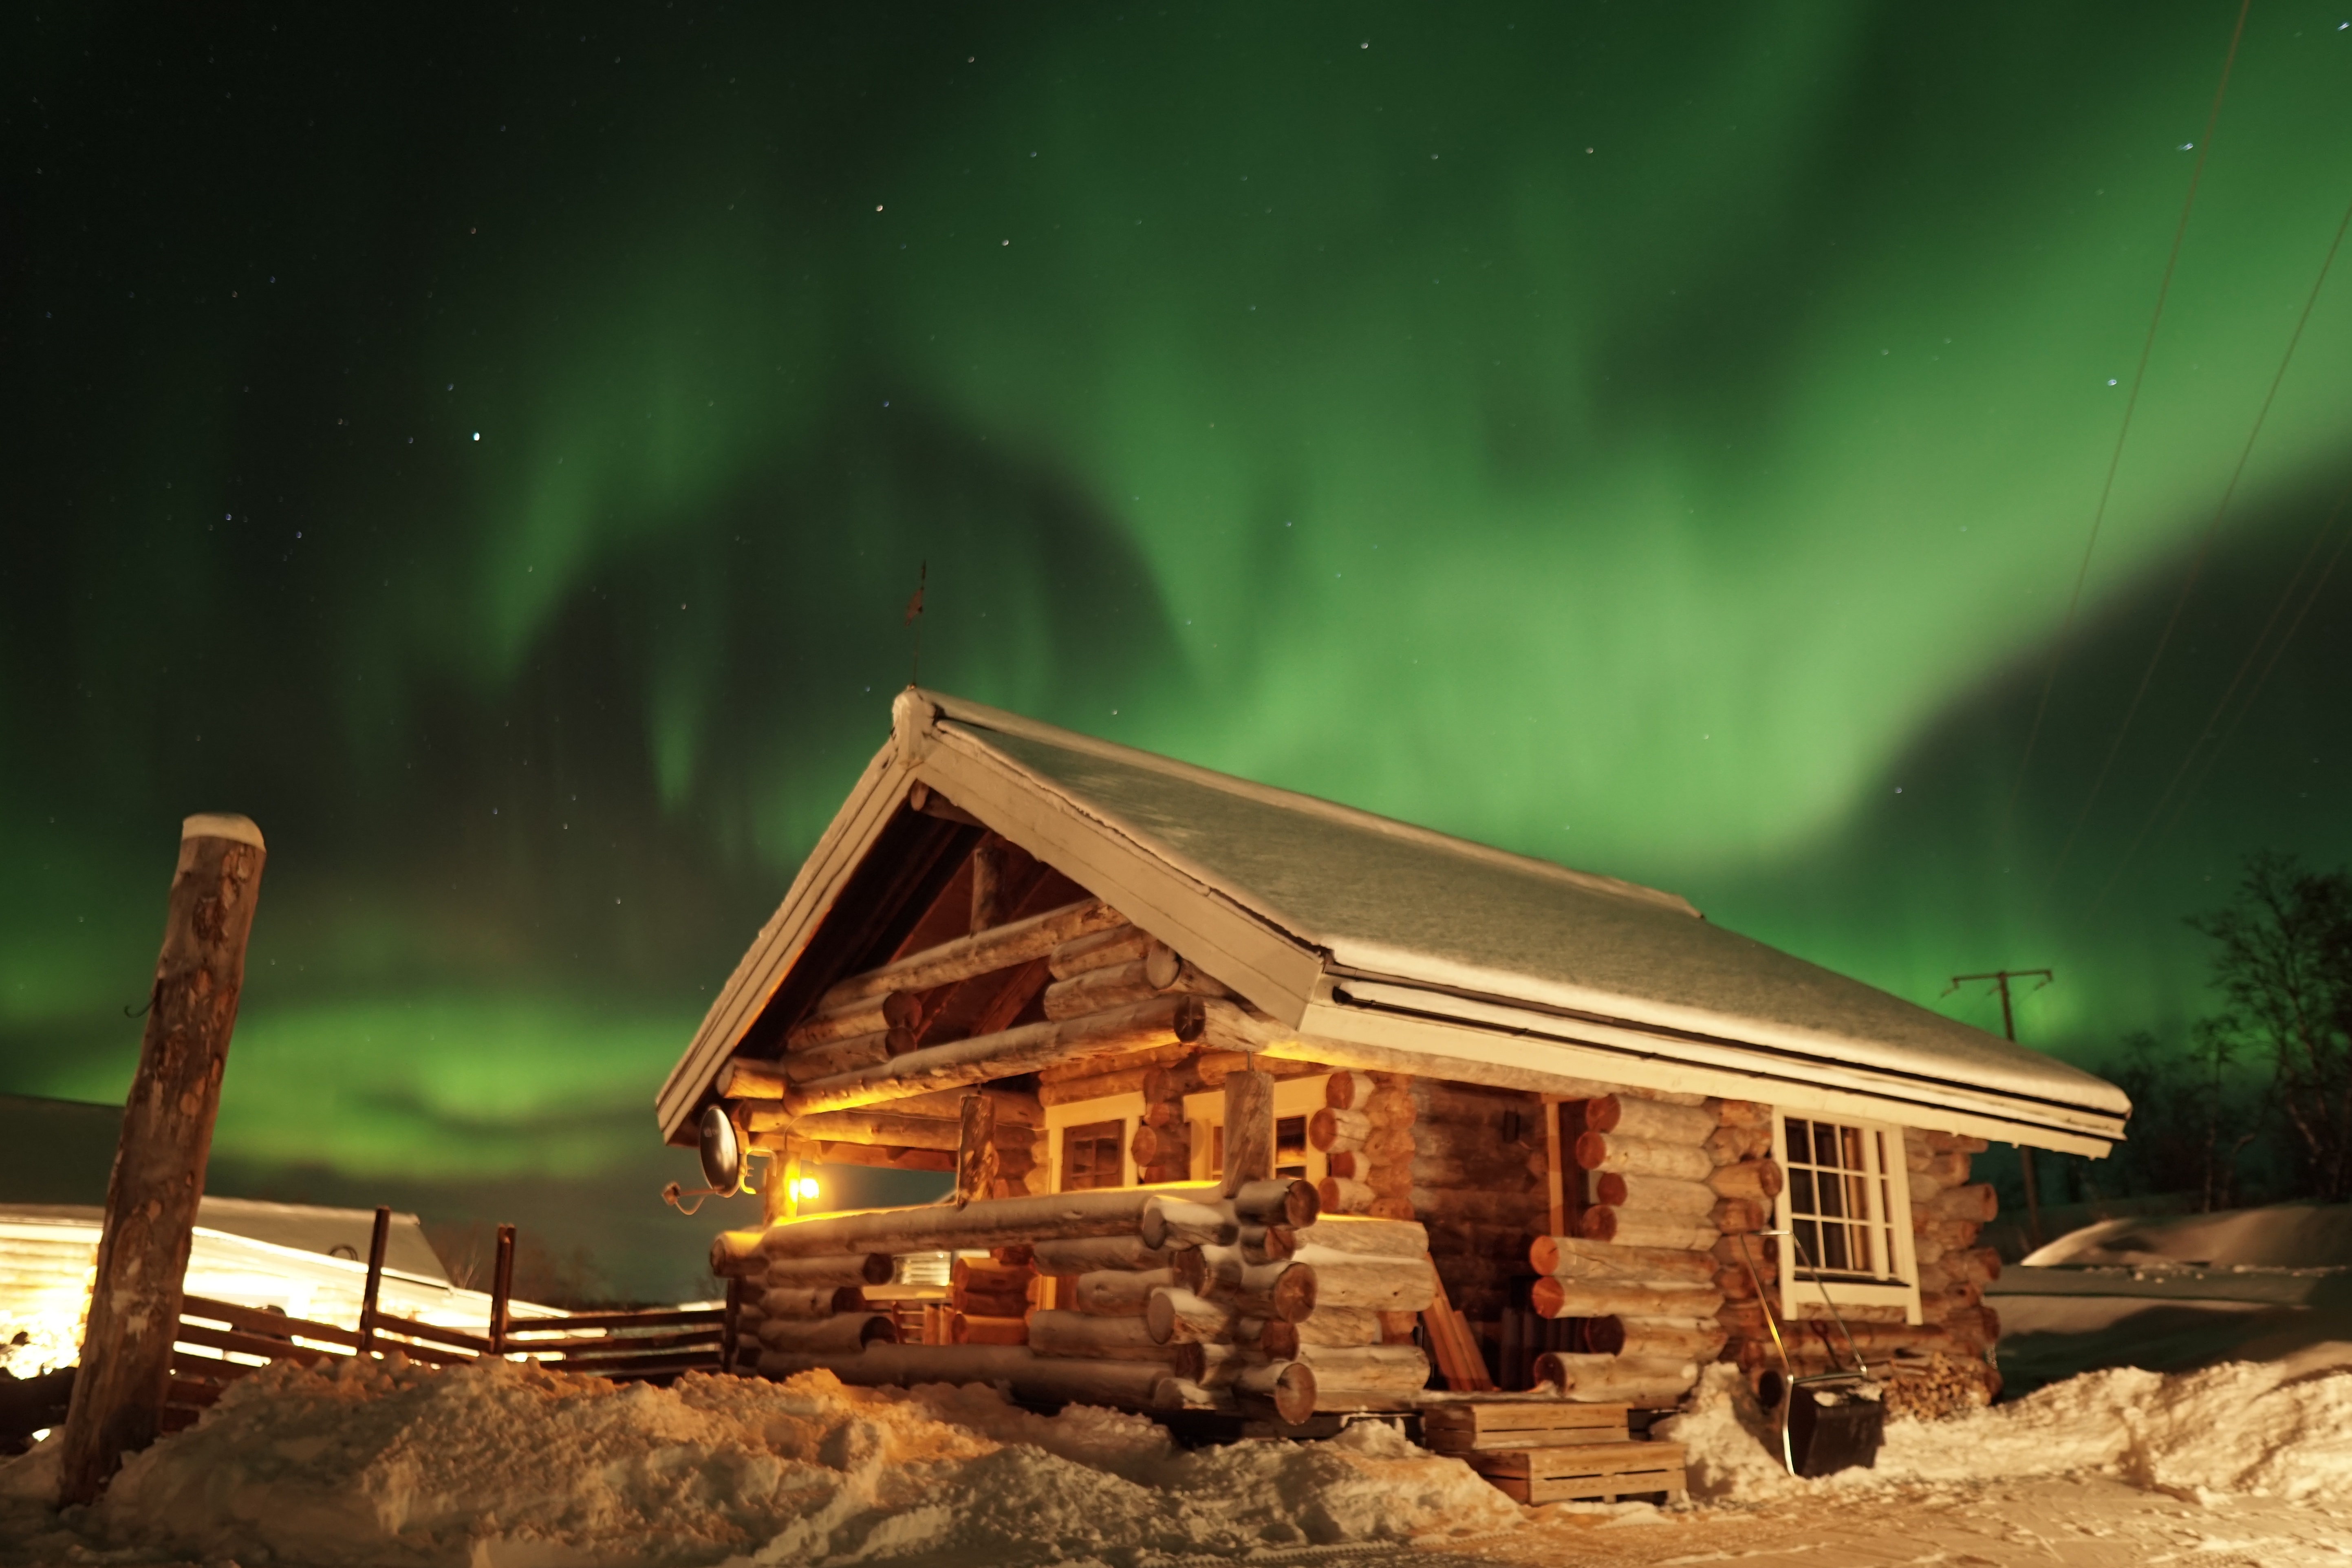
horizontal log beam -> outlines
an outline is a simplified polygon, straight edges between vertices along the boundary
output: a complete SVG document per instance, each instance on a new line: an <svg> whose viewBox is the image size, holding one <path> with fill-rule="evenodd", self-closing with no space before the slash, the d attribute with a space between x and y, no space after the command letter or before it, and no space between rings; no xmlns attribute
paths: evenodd
<svg viewBox="0 0 2352 1568"><path fill-rule="evenodd" d="M895 1342L898 1334L894 1318L881 1312L844 1313L821 1319L764 1319L759 1326L758 1339L767 1349L808 1352L855 1352L877 1342Z"/></svg>
<svg viewBox="0 0 2352 1568"><path fill-rule="evenodd" d="M1719 1166L1707 1178L1707 1186L1720 1196L1766 1203L1777 1198L1783 1190L1785 1179L1780 1166L1769 1157Z"/></svg>
<svg viewBox="0 0 2352 1568"><path fill-rule="evenodd" d="M1719 1128L1718 1115L1704 1108L1676 1105L1622 1093L1587 1101L1584 1110L1585 1130L1603 1133L1616 1132L1631 1138L1679 1144L1702 1145Z"/></svg>
<svg viewBox="0 0 2352 1568"><path fill-rule="evenodd" d="M1548 1318L1654 1317L1695 1320L1714 1316L1722 1305L1722 1297L1715 1291L1659 1289L1633 1285L1577 1283L1549 1275L1537 1278L1531 1289L1531 1305L1537 1315Z"/></svg>
<svg viewBox="0 0 2352 1568"><path fill-rule="evenodd" d="M1720 1231L1707 1215L1693 1216L1596 1205L1586 1210L1580 1223L1586 1239L1639 1249L1683 1249L1706 1256L1719 1239Z"/></svg>
<svg viewBox="0 0 2352 1568"><path fill-rule="evenodd" d="M858 1143L901 1148L954 1151L958 1146L960 1125L955 1120L911 1116L887 1111L860 1110L804 1115L794 1120L790 1128L796 1136L817 1142ZM763 1113L754 1110L750 1117L752 1131L761 1131L757 1120Z"/></svg>
<svg viewBox="0 0 2352 1568"><path fill-rule="evenodd" d="M1666 1212L1695 1217L1708 1215L1722 1194L1710 1184L1664 1177L1606 1172L1599 1173L1593 1180L1593 1202L1612 1206Z"/></svg>
<svg viewBox="0 0 2352 1568"><path fill-rule="evenodd" d="M992 927L912 954L835 984L820 1001L818 1012L833 1012L864 999L892 992L919 992L1050 956L1055 947L1074 937L1127 923L1125 918L1098 900L1088 899L1028 918Z"/></svg>
<svg viewBox="0 0 2352 1568"><path fill-rule="evenodd" d="M909 991L892 990L851 1001L838 1009L819 1012L793 1027L787 1037L787 1048L793 1052L915 1026L919 1021L922 1010L919 999Z"/></svg>
<svg viewBox="0 0 2352 1568"><path fill-rule="evenodd" d="M851 1109L922 1092L1031 1072L1057 1062L1123 1049L1142 1049L1201 1038L1207 1026L1206 1010L1212 1006L1239 1012L1229 1003L1206 1003L1193 996L1171 995L1075 1019L1042 1022L911 1052L881 1065L802 1085L789 1101L800 1114Z"/></svg>
<svg viewBox="0 0 2352 1568"><path fill-rule="evenodd" d="M1536 1359L1536 1380L1559 1387L1568 1398L1584 1403L1619 1404L1655 1409L1678 1404L1698 1379L1698 1363L1689 1358L1650 1358L1549 1352Z"/></svg>
<svg viewBox="0 0 2352 1568"><path fill-rule="evenodd" d="M1573 1148L1574 1163L1585 1170L1666 1177L1704 1183L1714 1170L1714 1161L1698 1143L1671 1143L1636 1138L1622 1134L1586 1131L1577 1139Z"/></svg>
<svg viewBox="0 0 2352 1568"><path fill-rule="evenodd" d="M1712 1362L1728 1341L1728 1333L1711 1321L1698 1324L1680 1319L1621 1317L1612 1315L1587 1320L1584 1332L1588 1348L1599 1353L1641 1357L1687 1357L1702 1363Z"/></svg>
<svg viewBox="0 0 2352 1568"><path fill-rule="evenodd" d="M1146 1246L1139 1235L1129 1234L1062 1240L1040 1240L1033 1248L1034 1264L1040 1275L1076 1276L1112 1269L1148 1273L1168 1268L1173 1251Z"/></svg>
<svg viewBox="0 0 2352 1568"><path fill-rule="evenodd" d="M1140 1408L1151 1408L1158 1385L1168 1377L1166 1365L1155 1363L1037 1356L1024 1346L877 1344L856 1354L825 1356L770 1352L759 1357L759 1369L765 1377L782 1377L820 1367L832 1372L845 1384L866 1386L913 1386L924 1384L982 1384L1004 1386L1014 1397L1042 1402L1063 1401Z"/></svg>
<svg viewBox="0 0 2352 1568"><path fill-rule="evenodd" d="M1163 1194L1141 1189L1112 1189L1023 1197L974 1200L959 1208L942 1205L856 1212L785 1222L761 1232L757 1248L769 1258L860 1252L974 1249L1078 1237L1140 1235L1145 1211ZM1178 1191L1211 1194L1214 1189L1203 1187Z"/></svg>
<svg viewBox="0 0 2352 1568"><path fill-rule="evenodd" d="M806 1163L845 1164L871 1168L910 1170L944 1173L954 1170L956 1155L950 1151L793 1139L788 1140L788 1152ZM755 1147L768 1147L766 1139L754 1140Z"/></svg>
<svg viewBox="0 0 2352 1568"><path fill-rule="evenodd" d="M1156 946L1155 939L1134 925L1120 925L1075 937L1055 946L1049 956L1049 973L1054 981L1064 981L1091 971L1139 960Z"/></svg>
<svg viewBox="0 0 2352 1568"><path fill-rule="evenodd" d="M1170 1347L1151 1338L1141 1312L1125 1316L1094 1315L1073 1310L1042 1310L1029 1314L1027 1343L1040 1355L1155 1362L1164 1365L1170 1361Z"/></svg>

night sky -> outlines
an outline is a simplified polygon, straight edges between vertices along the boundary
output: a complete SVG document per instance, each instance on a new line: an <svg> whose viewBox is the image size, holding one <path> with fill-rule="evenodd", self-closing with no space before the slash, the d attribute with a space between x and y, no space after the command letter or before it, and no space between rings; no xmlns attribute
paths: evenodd
<svg viewBox="0 0 2352 1568"><path fill-rule="evenodd" d="M2217 512L2352 195L2352 4L2254 0L2212 143L2200 149L2235 5L1848 6L772 6L344 8L39 7L0 47L5 584L0 643L0 1090L118 1099L128 1083L182 815L247 812L272 847L217 1136L215 1189L524 1221L639 1293L688 1289L709 1225L667 1215L651 1094L887 725L914 653L899 612L927 561L924 682L1093 733L1685 894L1717 921L1991 1028L1989 999L1938 995L1956 971L2053 966L2059 984L2021 1005L2023 1036L2094 1066L2137 1027L2175 1041L2208 1003L2191 914L2221 901L2245 851L2272 846L2331 867L2352 856L2352 566L2330 514L2352 477L2352 255L2320 292L2226 512ZM2061 633L2199 152L2210 154L2071 632Z"/></svg>

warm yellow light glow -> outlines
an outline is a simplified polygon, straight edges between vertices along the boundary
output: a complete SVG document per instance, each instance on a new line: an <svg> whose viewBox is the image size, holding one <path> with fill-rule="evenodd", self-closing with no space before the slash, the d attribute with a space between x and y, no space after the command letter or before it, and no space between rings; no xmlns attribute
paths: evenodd
<svg viewBox="0 0 2352 1568"><path fill-rule="evenodd" d="M814 1200L819 1194L819 1184L814 1177L801 1177L794 1182L793 1195L803 1202Z"/></svg>

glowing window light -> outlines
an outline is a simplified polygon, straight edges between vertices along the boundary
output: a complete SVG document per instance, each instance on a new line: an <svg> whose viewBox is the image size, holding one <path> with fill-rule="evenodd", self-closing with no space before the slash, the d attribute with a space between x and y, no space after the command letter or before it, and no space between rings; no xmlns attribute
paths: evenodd
<svg viewBox="0 0 2352 1568"><path fill-rule="evenodd" d="M813 1201L818 1197L820 1190L817 1179L804 1176L796 1179L793 1184L793 1196L802 1201Z"/></svg>

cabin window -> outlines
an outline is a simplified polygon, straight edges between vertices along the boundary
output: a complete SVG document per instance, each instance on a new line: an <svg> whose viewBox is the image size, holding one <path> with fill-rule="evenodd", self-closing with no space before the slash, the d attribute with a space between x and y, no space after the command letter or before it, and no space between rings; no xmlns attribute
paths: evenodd
<svg viewBox="0 0 2352 1568"><path fill-rule="evenodd" d="M1778 1205L1777 1227L1784 1231L1780 1292L1784 1315L1817 1316L1825 1298L1841 1305L1900 1306L1910 1322L1920 1321L1910 1231L1907 1179L1900 1129L1873 1122L1787 1114L1776 1117L1775 1152L1786 1179Z"/></svg>
<svg viewBox="0 0 2352 1568"><path fill-rule="evenodd" d="M1276 1124L1276 1176L1287 1179L1306 1179L1307 1171L1307 1117L1304 1115L1277 1117Z"/></svg>
<svg viewBox="0 0 2352 1568"><path fill-rule="evenodd" d="M1327 1159L1309 1145L1309 1131L1313 1111L1325 1104L1327 1077L1318 1075L1279 1079L1275 1086L1276 1142L1276 1174L1281 1178L1318 1181L1328 1173ZM1195 1093L1186 1099L1186 1114L1192 1126L1194 1180L1214 1180L1223 1177L1224 1166L1223 1097L1221 1089Z"/></svg>
<svg viewBox="0 0 2352 1568"><path fill-rule="evenodd" d="M1123 1150L1125 1125L1124 1120L1108 1120L1072 1126L1063 1130L1061 1152L1062 1191L1077 1191L1120 1187L1123 1184Z"/></svg>
<svg viewBox="0 0 2352 1568"><path fill-rule="evenodd" d="M1788 1161L1785 1170L1790 1217L1799 1259L1810 1261L1810 1272L1823 1278L1853 1280L1894 1279L1895 1273L1885 1130L1790 1117L1786 1121Z"/></svg>

